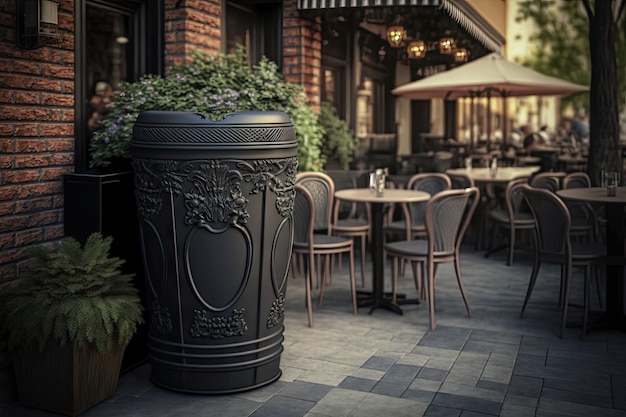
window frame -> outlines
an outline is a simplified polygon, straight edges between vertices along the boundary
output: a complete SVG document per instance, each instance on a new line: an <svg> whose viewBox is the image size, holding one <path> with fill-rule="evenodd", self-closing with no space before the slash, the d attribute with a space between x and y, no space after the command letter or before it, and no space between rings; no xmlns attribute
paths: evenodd
<svg viewBox="0 0 626 417"><path fill-rule="evenodd" d="M75 0L74 4L75 22L75 76L74 83L75 97L74 136L75 140L74 155L74 162L75 172L82 172L89 169L89 138L86 127L89 116L86 104L90 97L91 89L87 83L86 46L86 37L87 29L86 25L87 7L97 7L124 15L130 19L130 35L133 39L134 45L133 62L128 64L132 65L131 81L136 80L141 76L149 73L161 75L164 73L164 9L161 1L141 0Z"/></svg>

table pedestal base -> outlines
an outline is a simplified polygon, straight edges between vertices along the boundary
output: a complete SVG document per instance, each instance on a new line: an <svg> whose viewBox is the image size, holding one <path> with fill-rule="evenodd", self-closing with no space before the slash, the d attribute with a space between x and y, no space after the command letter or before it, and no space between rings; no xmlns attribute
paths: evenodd
<svg viewBox="0 0 626 417"><path fill-rule="evenodd" d="M400 307L400 305L411 304L421 304L420 299L408 299L405 294L396 294L396 303L392 302L392 293L384 293L382 298L376 301L376 298L372 292L364 291L357 291L357 307L370 307L370 310L368 314L372 314L373 310L377 308L384 308L397 314L402 315L403 311Z"/></svg>

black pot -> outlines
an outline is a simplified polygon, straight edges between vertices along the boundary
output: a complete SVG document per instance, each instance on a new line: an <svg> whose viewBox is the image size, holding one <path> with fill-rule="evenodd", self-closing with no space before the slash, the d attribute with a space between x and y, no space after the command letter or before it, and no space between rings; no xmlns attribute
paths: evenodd
<svg viewBox="0 0 626 417"><path fill-rule="evenodd" d="M286 114L279 112L246 112L229 114L222 121L214 122L194 113L151 111L140 114L134 127L131 149L143 252L149 320L148 348L154 383L173 390L198 393L226 393L246 390L267 384L281 377L279 364L283 338L283 305L293 237L292 214L297 157L297 144L294 127Z"/></svg>

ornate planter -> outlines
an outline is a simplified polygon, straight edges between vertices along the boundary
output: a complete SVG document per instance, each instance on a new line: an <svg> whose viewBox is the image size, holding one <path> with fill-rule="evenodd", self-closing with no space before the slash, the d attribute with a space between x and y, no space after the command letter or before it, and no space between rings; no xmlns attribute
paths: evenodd
<svg viewBox="0 0 626 417"><path fill-rule="evenodd" d="M151 111L141 113L135 125L131 146L146 282L146 294L149 314L148 349L154 383L173 390L198 393L230 393L262 386L280 378L279 364L283 338L283 305L293 238L292 214L297 157L297 144L293 125L286 114L279 112L246 112L227 115L222 121L213 122L195 113Z"/></svg>

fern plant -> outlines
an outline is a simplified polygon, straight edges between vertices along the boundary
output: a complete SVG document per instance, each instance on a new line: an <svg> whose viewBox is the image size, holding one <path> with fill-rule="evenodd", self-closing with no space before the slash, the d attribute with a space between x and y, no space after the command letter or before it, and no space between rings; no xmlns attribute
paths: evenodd
<svg viewBox="0 0 626 417"><path fill-rule="evenodd" d="M121 272L122 259L110 256L112 237L105 237L99 233L92 233L82 248L78 240L67 237L54 249L41 246L32 248L33 262L28 271L16 284L0 294L0 312L8 337L8 345L10 350L32 347L43 351L49 341L56 340L63 346L70 341L79 345L93 343L101 354L111 350L115 344L126 345L137 331L137 326L143 322L143 309L138 292L132 281L134 275Z"/></svg>

